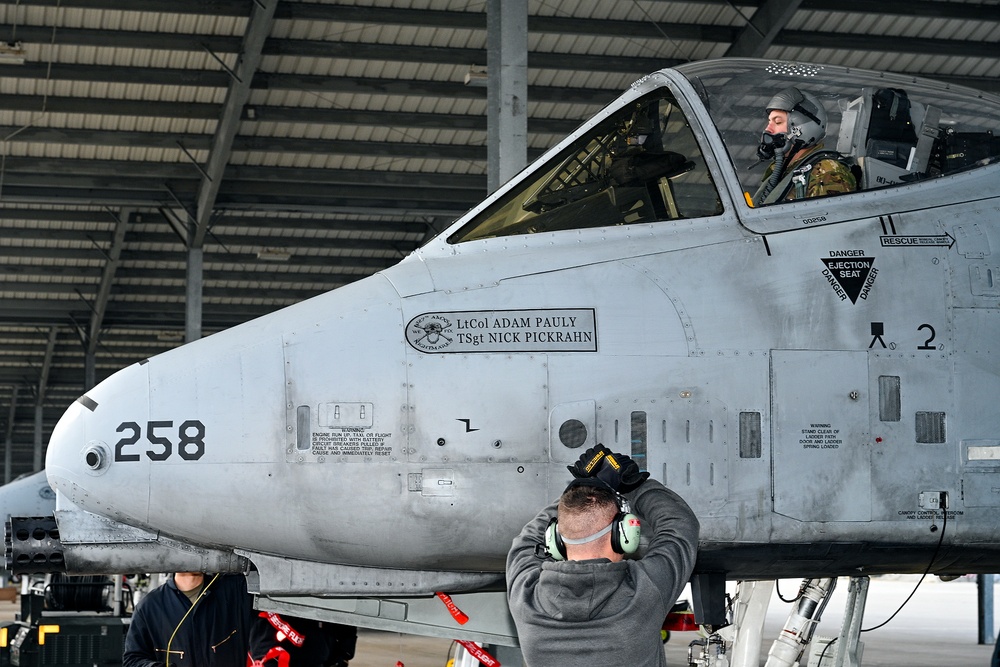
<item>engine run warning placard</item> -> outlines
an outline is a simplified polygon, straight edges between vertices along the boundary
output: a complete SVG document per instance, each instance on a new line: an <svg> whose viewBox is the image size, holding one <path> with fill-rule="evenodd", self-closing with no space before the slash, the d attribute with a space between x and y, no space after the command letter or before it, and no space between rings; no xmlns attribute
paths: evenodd
<svg viewBox="0 0 1000 667"><path fill-rule="evenodd" d="M348 456L387 457L391 455L392 449L387 441L391 437L390 433L373 432L359 428L345 428L331 431L311 433L311 454L315 456Z"/></svg>

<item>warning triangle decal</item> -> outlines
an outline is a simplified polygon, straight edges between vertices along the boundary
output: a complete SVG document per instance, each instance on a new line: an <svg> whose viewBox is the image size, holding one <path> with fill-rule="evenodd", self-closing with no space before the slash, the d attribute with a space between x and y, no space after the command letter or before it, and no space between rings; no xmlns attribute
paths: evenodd
<svg viewBox="0 0 1000 667"><path fill-rule="evenodd" d="M854 305L872 269L875 259L871 257L856 257L821 258L830 273L850 299Z"/></svg>

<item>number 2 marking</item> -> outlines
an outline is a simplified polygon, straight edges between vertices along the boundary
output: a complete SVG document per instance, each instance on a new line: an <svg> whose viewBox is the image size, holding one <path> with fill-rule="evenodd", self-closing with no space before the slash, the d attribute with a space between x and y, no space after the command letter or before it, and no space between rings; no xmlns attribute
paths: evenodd
<svg viewBox="0 0 1000 667"><path fill-rule="evenodd" d="M935 329L929 324L924 323L918 327L918 331L926 329L930 330L930 335L923 344L917 347L918 350L936 350L938 346L930 344L935 339L936 335Z"/></svg>
<svg viewBox="0 0 1000 667"><path fill-rule="evenodd" d="M138 424L134 422L123 422L116 430L120 433L131 428L132 432L132 437L121 438L115 446L115 461L140 461L140 454L125 454L123 450L127 446L133 445L138 441L141 436L141 430Z"/></svg>

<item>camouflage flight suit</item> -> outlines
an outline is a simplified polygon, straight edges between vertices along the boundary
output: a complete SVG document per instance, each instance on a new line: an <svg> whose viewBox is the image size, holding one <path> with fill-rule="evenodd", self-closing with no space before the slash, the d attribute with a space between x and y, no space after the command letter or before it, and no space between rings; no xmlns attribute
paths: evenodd
<svg viewBox="0 0 1000 667"><path fill-rule="evenodd" d="M809 157L824 149L820 143L797 155L786 169L786 174L792 174L792 183L782 201L791 201L797 199L852 192L857 189L856 180L850 168L838 160L830 158L820 159L817 163L810 162ZM766 182L774 169L773 162L765 171L762 182Z"/></svg>

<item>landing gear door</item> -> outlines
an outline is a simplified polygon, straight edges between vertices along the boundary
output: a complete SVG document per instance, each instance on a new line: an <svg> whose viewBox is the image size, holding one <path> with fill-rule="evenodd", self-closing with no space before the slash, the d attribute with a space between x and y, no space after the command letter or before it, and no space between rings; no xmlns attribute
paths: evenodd
<svg viewBox="0 0 1000 667"><path fill-rule="evenodd" d="M775 512L801 521L867 521L871 519L871 460L869 440L868 360L865 352L777 350L772 352L771 386L773 443L773 499Z"/></svg>

